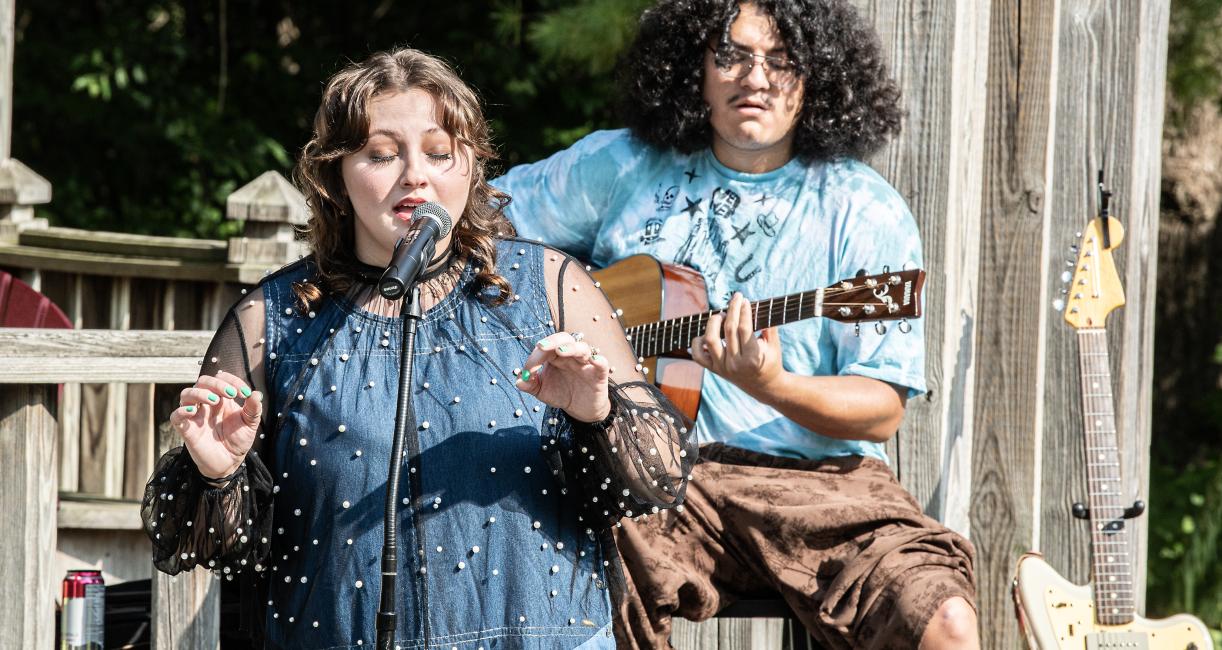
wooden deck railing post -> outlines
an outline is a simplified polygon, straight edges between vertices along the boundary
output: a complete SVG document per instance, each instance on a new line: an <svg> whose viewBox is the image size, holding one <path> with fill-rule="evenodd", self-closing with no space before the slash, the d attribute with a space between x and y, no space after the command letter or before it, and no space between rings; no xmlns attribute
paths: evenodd
<svg viewBox="0 0 1222 650"><path fill-rule="evenodd" d="M0 0L0 242L15 242L19 231L25 228L47 228L46 219L34 219L32 206L51 201L51 184L21 162L11 158L12 84L13 75L12 71L15 39L14 23L15 9L15 0Z"/></svg>
<svg viewBox="0 0 1222 650"><path fill-rule="evenodd" d="M0 625L0 635L10 647L31 648L51 648L54 644L54 618L58 577L52 574L56 551L57 521L57 473L55 453L58 429L52 413L55 386L48 384L0 384L0 456L5 468L0 474L0 510L5 540L0 546Z"/></svg>
<svg viewBox="0 0 1222 650"><path fill-rule="evenodd" d="M152 577L152 630L151 645L154 650L216 650L219 646L220 584L210 572L198 569L172 577L155 570ZM180 438L167 422L162 424L158 432L157 450L159 456L180 443Z"/></svg>
<svg viewBox="0 0 1222 650"><path fill-rule="evenodd" d="M232 264L265 264L278 266L305 254L306 248L296 237L297 227L307 223L308 210L304 196L282 175L274 171L267 171L226 198L226 218L244 221L243 237L229 239L228 261Z"/></svg>

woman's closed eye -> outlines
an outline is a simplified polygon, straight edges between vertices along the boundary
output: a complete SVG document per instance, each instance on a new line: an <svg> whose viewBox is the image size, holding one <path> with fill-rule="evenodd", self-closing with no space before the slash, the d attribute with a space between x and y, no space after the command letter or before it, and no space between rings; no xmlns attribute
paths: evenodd
<svg viewBox="0 0 1222 650"><path fill-rule="evenodd" d="M394 160L399 156L394 153L383 154L375 153L369 156L371 162L377 165L385 164Z"/></svg>

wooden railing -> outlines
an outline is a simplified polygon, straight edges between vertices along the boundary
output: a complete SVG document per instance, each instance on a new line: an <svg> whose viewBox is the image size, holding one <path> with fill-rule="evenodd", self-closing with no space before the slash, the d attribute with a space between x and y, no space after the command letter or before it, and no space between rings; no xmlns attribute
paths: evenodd
<svg viewBox="0 0 1222 650"><path fill-rule="evenodd" d="M0 545L0 569L7 578L0 588L7 609L21 613L23 624L8 637L26 641L20 647L53 647L54 611L61 572L56 571L57 536L64 530L131 531L141 543L131 550L142 555L147 568L151 554L140 527L138 499L108 495L91 497L60 490L59 457L61 426L55 415L67 399L57 399L57 384L108 382L108 386L188 384L194 381L211 332L0 329L0 458L11 471L0 472L0 508L7 513L20 513L24 520L16 532L20 537ZM210 574L199 571L176 577L152 574L153 642L157 648L216 648L220 594ZM139 481L141 489L149 474L154 456L177 444L175 434L162 428L156 438L129 440L127 434L144 435L145 429L110 428L105 442L113 457L124 461L131 447L148 444L149 469ZM117 481L101 483L116 490Z"/></svg>

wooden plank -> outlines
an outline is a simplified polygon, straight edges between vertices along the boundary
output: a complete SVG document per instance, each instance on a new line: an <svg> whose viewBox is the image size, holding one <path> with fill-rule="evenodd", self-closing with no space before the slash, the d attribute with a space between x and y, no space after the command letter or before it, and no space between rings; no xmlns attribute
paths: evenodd
<svg viewBox="0 0 1222 650"><path fill-rule="evenodd" d="M140 498L143 493L143 488L151 473L154 465L155 437L154 402L155 384L128 384L122 496L129 498ZM130 304L130 328L145 329L157 327L158 300L163 296L162 286L166 281L154 279L132 279L132 292L134 298Z"/></svg>
<svg viewBox="0 0 1222 650"><path fill-rule="evenodd" d="M80 425L78 442L79 450L78 488L83 492L98 494L103 493L103 466L105 462L104 433L109 390L108 384L82 383L81 388ZM84 328L109 328L109 305L112 286L109 278L92 275L82 275L81 321ZM75 369L79 367L67 359L42 358L41 366L58 365L64 370ZM53 381L83 381L94 382L112 379L104 376L91 374L84 377L55 377ZM13 360L9 371L14 371L23 365L15 350L9 350L8 356ZM109 366L113 372L123 367L112 362Z"/></svg>
<svg viewBox="0 0 1222 650"><path fill-rule="evenodd" d="M784 632L784 619L766 618L740 619L736 618L718 618L718 649L723 650L781 650Z"/></svg>
<svg viewBox="0 0 1222 650"><path fill-rule="evenodd" d="M55 447L58 431L52 412L55 388L51 386L7 386L0 386L0 458L6 467L0 474L0 511L5 513L5 541L0 547L0 594L0 625L6 645L24 648L51 648L54 644L54 608L59 576L53 575L57 532L55 503L57 482Z"/></svg>
<svg viewBox="0 0 1222 650"><path fill-rule="evenodd" d="M154 277L170 279L256 283L268 269L268 265L223 265L164 258L134 258L116 254L91 253L5 244L0 244L0 265L74 273L99 274L115 277Z"/></svg>
<svg viewBox="0 0 1222 650"><path fill-rule="evenodd" d="M21 270L19 279L32 288L36 292L42 292L42 270L35 268L33 269L23 269Z"/></svg>
<svg viewBox="0 0 1222 650"><path fill-rule="evenodd" d="M44 229L22 231L19 241L22 246L59 250L116 255L125 257L164 258L186 261L208 262L220 266L225 262L228 249L228 241L169 237L67 228L52 227Z"/></svg>
<svg viewBox="0 0 1222 650"><path fill-rule="evenodd" d="M202 569L171 577L154 570L152 580L152 632L151 645L154 650L178 650L184 648L211 650L219 649L219 620L220 586L212 574ZM158 454L162 454L178 444L178 435L165 423L158 430Z"/></svg>
<svg viewBox="0 0 1222 650"><path fill-rule="evenodd" d="M67 383L60 386L60 397L57 417L60 427L59 450L59 490L64 491L76 491L79 486L79 451L81 390L79 383ZM50 291L43 292L63 309L75 328L81 327L81 279L79 274L68 274L47 272L47 287Z"/></svg>
<svg viewBox="0 0 1222 650"><path fill-rule="evenodd" d="M145 485L152 473L155 460L154 452L155 444L154 399L155 383L131 384L127 386L126 433L121 493L123 497L137 499L142 497Z"/></svg>
<svg viewBox="0 0 1222 650"><path fill-rule="evenodd" d="M200 331L167 332L156 330L127 331L93 330L48 330L14 328L0 330L0 357L7 361L0 369L0 383L53 383L91 380L95 381L169 383L193 383L198 374L200 361L212 337L212 332Z"/></svg>
<svg viewBox="0 0 1222 650"><path fill-rule="evenodd" d="M113 382L108 384L108 396L103 433L104 463L102 467L102 495L119 498L123 493L123 483L126 441L128 392L126 383ZM112 286L110 306L110 330L129 330L131 321L131 293L132 279L125 277L112 278Z"/></svg>
<svg viewBox="0 0 1222 650"><path fill-rule="evenodd" d="M128 581L150 579L152 571L147 537L142 530L69 529L61 527L58 532L55 570L52 575L63 576L70 569L93 568L102 571L107 587Z"/></svg>
<svg viewBox="0 0 1222 650"><path fill-rule="evenodd" d="M68 368L49 368L45 357L20 357L6 360L6 366L0 373L0 384L15 384L95 381L190 384L195 382L199 372L199 357L146 357L134 359L110 358L65 358L66 362L79 362L75 366ZM82 387L82 402L105 401L107 384L89 384ZM88 429L103 420L96 418L90 419L91 406L82 406L82 429Z"/></svg>
<svg viewBox="0 0 1222 650"><path fill-rule="evenodd" d="M1057 72L1055 43L1058 1L1001 0L992 3L984 163L977 332L977 366L988 371L976 375L974 394L988 403L974 410L970 525L977 552L976 570L979 614L984 648L1014 648L1022 643L1008 594L1015 560L1033 545L1036 524L1033 497L1038 485L1043 387L1044 333L1049 309L1043 293L1046 264L1032 260L1032 251L1044 251L1050 213L1045 199L1054 180L1048 168Z"/></svg>
<svg viewBox="0 0 1222 650"><path fill-rule="evenodd" d="M133 499L112 499L83 497L72 493L61 493L59 497L58 512L58 529L138 530L143 530L140 518L140 501Z"/></svg>
<svg viewBox="0 0 1222 650"><path fill-rule="evenodd" d="M718 619L711 619L698 623L678 618L672 620L671 642L675 650L694 650L717 649L718 645L719 624Z"/></svg>
<svg viewBox="0 0 1222 650"><path fill-rule="evenodd" d="M202 358L213 335L210 330L184 330L171 332L160 330L130 330L122 331L99 329L72 330L25 328L1 328L0 333L0 358L34 357L48 359L58 364L82 362L101 359L180 358ZM64 369L64 374L76 375L71 369ZM7 373L7 369L0 367L0 374Z"/></svg>
<svg viewBox="0 0 1222 650"><path fill-rule="evenodd" d="M1113 373L1117 428L1129 501L1146 496L1150 426L1154 284L1156 273L1160 161L1168 2L1157 0L1143 3L1105 3L1061 7L1058 41L1060 65L1053 173L1059 179L1051 199L1057 219L1049 236L1054 265L1068 254L1085 222L1097 212L1096 170L1103 169L1109 185L1118 191L1112 210L1127 230L1125 241L1113 254L1125 283L1128 305L1106 320ZM1083 458L1083 418L1077 362L1077 341L1072 329L1059 318L1048 324L1049 352L1044 397L1047 416L1042 457L1063 459L1060 467L1046 465L1043 477L1039 544L1048 562L1068 579L1082 584L1090 579L1090 534L1086 523L1071 518L1071 503L1086 500ZM1146 517L1130 523L1139 533L1130 555L1138 598L1144 593ZM1055 272L1048 277L1049 292L1059 291L1062 283Z"/></svg>
<svg viewBox="0 0 1222 650"><path fill-rule="evenodd" d="M15 0L0 0L0 161L8 159L11 155L13 103L12 99L13 63L15 44Z"/></svg>
<svg viewBox="0 0 1222 650"><path fill-rule="evenodd" d="M934 280L926 284L924 316L928 394L909 402L901 432L888 448L897 474L930 515L967 534L967 497L970 469L972 411L970 399L974 365L975 285L983 145L979 134L982 127L988 40L989 4L962 0L855 0L856 4L879 32L893 74L902 91L907 114L902 134L870 161L904 196L918 223L924 245L925 265Z"/></svg>
<svg viewBox="0 0 1222 650"><path fill-rule="evenodd" d="M1155 315L1162 178L1161 169L1170 9L1168 0L1140 3L1132 34L1140 44L1133 66L1136 92L1126 98L1135 117L1129 137L1121 136L1119 141L1132 144L1125 158L1131 165L1128 181L1118 195L1125 208L1129 236L1142 244L1127 247L1125 276L1129 305L1123 314L1125 341L1121 347L1118 393L1121 397L1118 415L1124 477L1128 476L1135 492L1132 496L1149 502L1150 449L1153 427ZM1137 611L1145 612L1149 517L1135 521L1134 582Z"/></svg>

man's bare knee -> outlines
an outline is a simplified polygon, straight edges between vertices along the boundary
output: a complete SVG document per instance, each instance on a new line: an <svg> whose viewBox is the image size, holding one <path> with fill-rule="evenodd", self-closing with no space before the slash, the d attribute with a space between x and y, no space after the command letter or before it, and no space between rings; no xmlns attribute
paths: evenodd
<svg viewBox="0 0 1222 650"><path fill-rule="evenodd" d="M943 602L928 623L920 645L921 650L930 650L946 648L979 648L976 612L963 597L953 597Z"/></svg>

